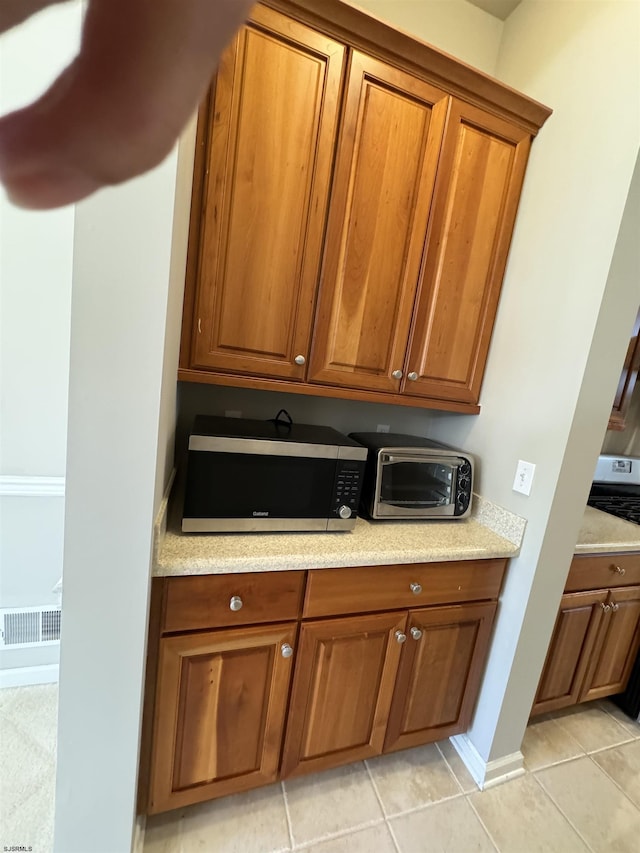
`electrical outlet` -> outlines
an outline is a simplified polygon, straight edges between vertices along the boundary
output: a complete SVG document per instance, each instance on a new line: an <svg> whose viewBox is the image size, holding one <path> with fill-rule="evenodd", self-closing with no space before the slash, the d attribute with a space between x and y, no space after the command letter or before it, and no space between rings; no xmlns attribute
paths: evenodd
<svg viewBox="0 0 640 853"><path fill-rule="evenodd" d="M242 412L238 410L225 410L225 417L232 418L241 418L242 416Z"/></svg>
<svg viewBox="0 0 640 853"><path fill-rule="evenodd" d="M386 424L378 424L377 427L377 432L380 433L389 433L390 429L390 425Z"/></svg>
<svg viewBox="0 0 640 853"><path fill-rule="evenodd" d="M513 486L513 490L529 496L531 492L532 484L535 472L535 464L521 460L519 459Z"/></svg>

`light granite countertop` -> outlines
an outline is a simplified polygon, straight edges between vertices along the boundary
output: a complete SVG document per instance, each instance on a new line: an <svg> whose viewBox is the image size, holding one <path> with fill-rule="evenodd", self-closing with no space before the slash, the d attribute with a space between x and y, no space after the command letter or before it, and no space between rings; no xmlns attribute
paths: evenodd
<svg viewBox="0 0 640 853"><path fill-rule="evenodd" d="M591 507L587 506L575 551L576 554L589 554L640 551L640 526L620 519L614 516Z"/></svg>
<svg viewBox="0 0 640 853"><path fill-rule="evenodd" d="M232 573L322 568L511 557L518 553L524 531L524 520L478 497L473 518L457 521L370 522L359 518L353 531L329 533L235 534L183 534L179 528L179 513L171 512L165 530L161 519L153 576Z"/></svg>

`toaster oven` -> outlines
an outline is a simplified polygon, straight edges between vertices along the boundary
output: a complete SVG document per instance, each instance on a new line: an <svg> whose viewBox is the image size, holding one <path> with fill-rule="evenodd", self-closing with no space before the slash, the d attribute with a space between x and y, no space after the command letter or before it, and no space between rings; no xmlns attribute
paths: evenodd
<svg viewBox="0 0 640 853"><path fill-rule="evenodd" d="M435 519L440 518L461 519L470 515L472 499L474 460L470 454L423 437L388 433L351 433L350 437L368 449L361 499L361 512L372 520L397 519Z"/></svg>

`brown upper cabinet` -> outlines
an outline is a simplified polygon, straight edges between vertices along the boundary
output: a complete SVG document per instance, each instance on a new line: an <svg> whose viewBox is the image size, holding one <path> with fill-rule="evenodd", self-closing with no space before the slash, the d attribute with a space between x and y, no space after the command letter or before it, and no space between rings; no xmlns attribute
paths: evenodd
<svg viewBox="0 0 640 853"><path fill-rule="evenodd" d="M264 0L223 56L211 92L200 112L179 379L476 412L482 380L531 139L551 112L544 106L338 0Z"/></svg>
<svg viewBox="0 0 640 853"><path fill-rule="evenodd" d="M622 431L626 426L626 416L630 405L631 397L635 387L640 366L640 311L639 311L633 328L632 337L630 341L613 405L611 415L609 420L608 429Z"/></svg>

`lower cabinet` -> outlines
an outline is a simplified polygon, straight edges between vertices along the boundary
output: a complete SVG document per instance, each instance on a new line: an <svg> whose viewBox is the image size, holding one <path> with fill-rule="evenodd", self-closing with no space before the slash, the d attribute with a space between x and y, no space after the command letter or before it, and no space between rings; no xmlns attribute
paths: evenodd
<svg viewBox="0 0 640 853"><path fill-rule="evenodd" d="M302 626L282 768L282 776L292 776L378 755L382 752L402 646L407 637L404 632L406 613L387 613L383 614L311 622Z"/></svg>
<svg viewBox="0 0 640 853"><path fill-rule="evenodd" d="M151 769L148 813L152 814L273 782L278 776L282 735L284 726L296 631L295 623L265 627L234 629L164 638L160 640L154 742Z"/></svg>
<svg viewBox="0 0 640 853"><path fill-rule="evenodd" d="M140 809L152 814L264 785L274 781L441 739L467 729L478 693L506 561L483 561L331 570L332 578L320 571L207 577L155 579L152 597L154 621L151 625L141 764ZM341 591L359 587L359 600L351 606L366 612L332 618L311 618L311 614L341 606ZM389 610L379 612L380 583L384 577ZM274 623L253 625L271 613ZM273 595L284 584L287 594ZM228 627L209 631L222 621Z"/></svg>
<svg viewBox="0 0 640 853"><path fill-rule="evenodd" d="M468 728L476 701L496 610L497 603L484 603L410 611L408 620L407 640L403 647L384 745L385 752L411 747L445 738L464 731Z"/></svg>
<svg viewBox="0 0 640 853"><path fill-rule="evenodd" d="M640 587L637 583L640 572L640 558L636 555L613 557L576 557L573 561L566 588L578 591L564 592L531 715L553 711L582 702L614 695L625 690L640 644ZM585 586L615 577L620 586L580 590ZM621 586L627 580L630 586Z"/></svg>

